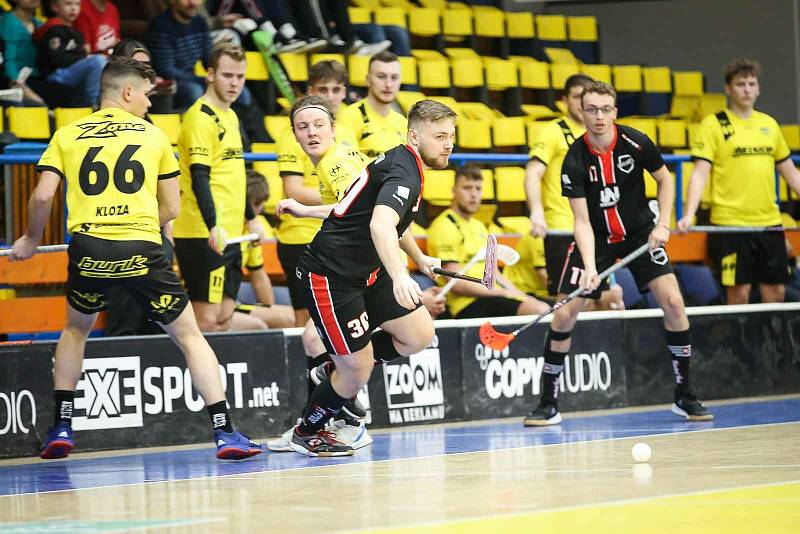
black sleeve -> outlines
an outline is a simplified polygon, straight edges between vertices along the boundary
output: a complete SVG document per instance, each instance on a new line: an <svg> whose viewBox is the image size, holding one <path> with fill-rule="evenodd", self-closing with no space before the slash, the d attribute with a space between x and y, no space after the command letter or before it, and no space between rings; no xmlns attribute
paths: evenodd
<svg viewBox="0 0 800 534"><path fill-rule="evenodd" d="M641 139L642 143L641 161L644 168L651 173L661 168L665 163L660 153L651 139L647 135L643 135Z"/></svg>
<svg viewBox="0 0 800 534"><path fill-rule="evenodd" d="M585 186L585 178L587 170L581 168L581 164L579 160L577 148L575 142L568 152L562 164L561 175L562 196L572 198L582 198L586 197Z"/></svg>
<svg viewBox="0 0 800 534"><path fill-rule="evenodd" d="M405 158L395 157L386 173L382 184L376 198L375 205L384 205L390 207L396 211L401 219L417 202L420 190L419 172L414 162L409 165Z"/></svg>
<svg viewBox="0 0 800 534"><path fill-rule="evenodd" d="M198 206L204 221L208 229L213 228L216 224L216 215L214 203L210 187L210 167L205 165L197 164L191 164L190 170L192 181L192 189L197 200Z"/></svg>

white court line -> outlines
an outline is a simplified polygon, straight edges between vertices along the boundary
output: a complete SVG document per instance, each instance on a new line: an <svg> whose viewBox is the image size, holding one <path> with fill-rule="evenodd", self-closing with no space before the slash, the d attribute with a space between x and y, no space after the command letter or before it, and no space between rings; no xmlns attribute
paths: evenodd
<svg viewBox="0 0 800 534"><path fill-rule="evenodd" d="M332 534L341 533L348 533L373 532L388 529L412 529L421 527L453 525L467 521L476 521L496 519L505 519L524 516L535 516L553 512L572 511L607 506L619 507L631 504L644 503L657 500L688 496L696 496L728 491L753 489L794 484L800 483L800 479L792 479L783 481L735 486L727 486L710 489L682 492L677 492L652 496L621 499L595 503L555 507L518 512L470 516L454 519L420 523L412 523L400 526L376 526L360 529L331 531Z"/></svg>
<svg viewBox="0 0 800 534"><path fill-rule="evenodd" d="M670 433L661 433L649 435L643 435L561 443L528 445L519 447L507 447L489 450L469 451L413 456L402 458L393 458L382 460L356 461L348 463L342 463L302 466L256 472L204 476L184 479L159 480L118 484L99 486L87 488L74 488L58 490L20 493L9 495L0 495L0 498L19 497L29 495L41 495L73 491L86 491L133 486L141 486L153 484L175 483L238 477L249 477L283 473L294 471L327 467L339 467L360 465L374 463L394 462L423 459L503 452L545 447L560 446L575 444L598 443L636 439L646 437L671 436L702 432L725 431L746 428L760 428L792 424L800 424L800 420L785 422L745 425L724 428L696 429Z"/></svg>

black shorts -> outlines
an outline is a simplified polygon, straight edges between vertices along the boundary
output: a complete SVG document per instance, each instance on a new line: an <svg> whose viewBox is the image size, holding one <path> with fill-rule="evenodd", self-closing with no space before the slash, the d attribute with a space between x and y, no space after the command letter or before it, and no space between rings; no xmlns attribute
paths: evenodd
<svg viewBox="0 0 800 534"><path fill-rule="evenodd" d="M372 331L387 321L404 316L412 312L399 304L394 297L392 281L384 269L380 270L371 285L359 284L331 273L319 274L323 270L316 266L308 266L302 260L297 269L301 276L298 286L311 317L322 340L329 354L340 355L352 354L366 347L370 340Z"/></svg>
<svg viewBox="0 0 800 534"><path fill-rule="evenodd" d="M518 310L522 302L518 300L502 297L480 297L464 308L455 318L459 319L489 317L497 317L514 316L518 315Z"/></svg>
<svg viewBox="0 0 800 534"><path fill-rule="evenodd" d="M550 295L558 295L558 288L565 266L569 247L574 240L573 236L556 236L546 235L544 238L544 250L545 254L547 278L547 290Z"/></svg>
<svg viewBox="0 0 800 534"><path fill-rule="evenodd" d="M760 233L725 234L708 234L708 252L722 285L727 287L751 283L784 284L789 280L788 261L784 232L766 232Z"/></svg>
<svg viewBox="0 0 800 534"><path fill-rule="evenodd" d="M649 291L647 285L653 280L661 276L675 273L663 247L640 255L626 266L631 272L639 289L642 293ZM617 259L622 258L644 244L648 234L638 239L630 238L621 243L611 244L595 243L595 260L598 273L603 271L614 265ZM577 245L574 243L569 246L567 262L559 286L559 292L567 295L579 287L579 281L584 265ZM609 288L609 282L607 277L595 291L585 297L597 300L601 297L601 293Z"/></svg>
<svg viewBox="0 0 800 534"><path fill-rule="evenodd" d="M285 274L286 282L288 288L293 309L297 310L306 308L305 299L300 287L300 280L297 275L296 270L300 257L307 247L307 244L284 244L277 242L277 253L279 261Z"/></svg>
<svg viewBox="0 0 800 534"><path fill-rule="evenodd" d="M196 301L217 304L223 302L223 295L236 300L242 277L242 263L241 246L237 244L228 245L220 256L209 247L207 238L175 238L175 252L183 279L189 296L192 301Z"/></svg>
<svg viewBox="0 0 800 534"><path fill-rule="evenodd" d="M114 286L122 286L129 292L150 319L167 325L177 318L187 305L188 299L177 276L166 259L162 245L142 240L120 241L103 239L76 233L72 238L68 251L69 260L67 284L67 300L74 309L85 314L92 314L107 309L107 291Z"/></svg>

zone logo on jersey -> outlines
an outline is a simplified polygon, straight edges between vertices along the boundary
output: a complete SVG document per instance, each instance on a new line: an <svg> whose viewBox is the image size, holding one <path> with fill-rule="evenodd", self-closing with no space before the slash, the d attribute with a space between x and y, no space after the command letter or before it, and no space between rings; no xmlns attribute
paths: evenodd
<svg viewBox="0 0 800 534"><path fill-rule="evenodd" d="M438 340L435 336L430 347L398 363L388 361L383 367L389 420L391 424L444 419L444 394Z"/></svg>
<svg viewBox="0 0 800 534"><path fill-rule="evenodd" d="M624 173L629 174L634 168L635 162L632 156L628 154L623 154L618 157L617 162L617 168Z"/></svg>
<svg viewBox="0 0 800 534"><path fill-rule="evenodd" d="M614 186L608 187L608 186L603 188L600 192L600 207L605 208L609 208L615 206L619 202L620 196L620 192L618 186Z"/></svg>
<svg viewBox="0 0 800 534"><path fill-rule="evenodd" d="M76 139L101 138L106 138L117 137L117 132L134 131L141 132L145 131L146 125L137 123L116 123L109 121L98 123L79 124L78 127L84 130Z"/></svg>

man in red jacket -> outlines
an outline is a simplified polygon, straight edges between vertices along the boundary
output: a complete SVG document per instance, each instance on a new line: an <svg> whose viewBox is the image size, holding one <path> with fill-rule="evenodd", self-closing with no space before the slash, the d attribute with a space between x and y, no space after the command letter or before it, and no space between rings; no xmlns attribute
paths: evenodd
<svg viewBox="0 0 800 534"><path fill-rule="evenodd" d="M115 5L110 0L80 0L80 14L75 22L75 27L82 35L89 48L88 53L110 53L111 49L121 40L120 20L119 13Z"/></svg>

